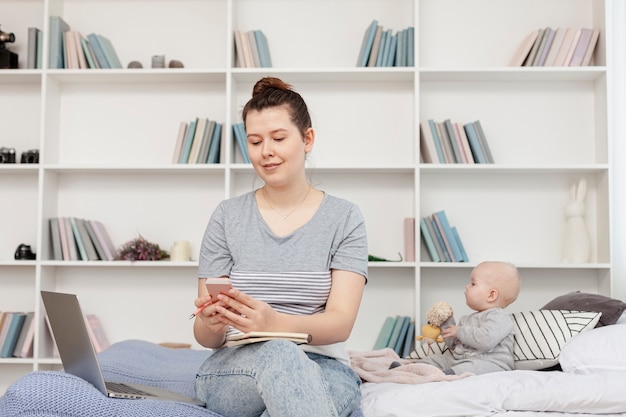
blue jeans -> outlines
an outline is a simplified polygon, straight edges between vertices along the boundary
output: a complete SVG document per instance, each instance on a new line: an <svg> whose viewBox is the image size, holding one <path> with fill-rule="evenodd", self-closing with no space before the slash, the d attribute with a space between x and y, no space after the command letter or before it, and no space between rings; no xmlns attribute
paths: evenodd
<svg viewBox="0 0 626 417"><path fill-rule="evenodd" d="M324 417L347 417L360 405L360 379L350 367L330 357L312 353L306 353L292 342L281 340L270 341L217 350L201 366L196 377L196 396L207 402L207 408L226 417Z"/></svg>

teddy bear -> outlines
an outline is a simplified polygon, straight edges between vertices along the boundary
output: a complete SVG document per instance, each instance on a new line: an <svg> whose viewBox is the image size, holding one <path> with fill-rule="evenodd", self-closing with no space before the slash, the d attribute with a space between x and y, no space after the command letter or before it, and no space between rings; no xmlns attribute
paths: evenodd
<svg viewBox="0 0 626 417"><path fill-rule="evenodd" d="M453 316L453 308L446 302L438 302L431 307L426 314L427 322L421 329L421 334L415 338L416 340L428 343L440 342L444 341L441 335L441 329L445 322Z"/></svg>

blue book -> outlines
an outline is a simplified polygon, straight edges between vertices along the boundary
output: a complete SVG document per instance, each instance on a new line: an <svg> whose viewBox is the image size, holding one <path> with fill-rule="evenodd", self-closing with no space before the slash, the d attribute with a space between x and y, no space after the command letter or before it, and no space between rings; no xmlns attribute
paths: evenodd
<svg viewBox="0 0 626 417"><path fill-rule="evenodd" d="M98 68L96 61L95 55L94 55L87 39L81 37L80 42L81 40L81 45L83 53L87 61L89 68Z"/></svg>
<svg viewBox="0 0 626 417"><path fill-rule="evenodd" d="M436 249L432 236L431 236L427 226L426 219L422 218L420 221L420 227L422 238L425 244L431 259L431 261L436 262L440 262L441 260Z"/></svg>
<svg viewBox="0 0 626 417"><path fill-rule="evenodd" d="M389 51L388 55L386 59L385 66L390 67L394 66L394 62L396 54L398 39L398 33L397 33L393 35L392 34L389 47Z"/></svg>
<svg viewBox="0 0 626 417"><path fill-rule="evenodd" d="M382 349L386 347L388 343L390 337L395 323L395 318L388 316L381 327L373 348L375 350Z"/></svg>
<svg viewBox="0 0 626 417"><path fill-rule="evenodd" d="M408 330L410 322L410 316L405 316L401 318L400 326L401 325L398 337L394 346L393 347L394 351L399 355L401 355Z"/></svg>
<svg viewBox="0 0 626 417"><path fill-rule="evenodd" d="M442 210L435 213L442 227L449 245L452 251L454 261L460 262L463 258L462 254L460 250L456 239L453 233L445 211Z"/></svg>
<svg viewBox="0 0 626 417"><path fill-rule="evenodd" d="M389 348L394 349L395 345L400 333L402 325L402 317L398 315L396 317L395 315L393 329L385 347Z"/></svg>
<svg viewBox="0 0 626 417"><path fill-rule="evenodd" d="M377 56L376 63L375 67L382 67L386 61L386 56L388 56L388 51L391 35L391 29L388 29L384 31L383 30L380 46L379 52Z"/></svg>
<svg viewBox="0 0 626 417"><path fill-rule="evenodd" d="M439 228L436 224L435 225L434 219L429 219L431 223L439 244L442 249L444 256L445 261L447 262L451 262L452 260L451 255L448 251L445 244L443 237Z"/></svg>
<svg viewBox="0 0 626 417"><path fill-rule="evenodd" d="M251 163L248 153L247 145L247 141L245 129L243 123L237 123L233 125L233 133L238 147L242 155L244 163Z"/></svg>
<svg viewBox="0 0 626 417"><path fill-rule="evenodd" d="M446 253L445 249L439 241L440 238L436 235L437 226L433 224L433 220L429 217L425 217L424 219L426 223L427 228L431 237L432 237L434 245L438 255L441 262L446 261Z"/></svg>
<svg viewBox="0 0 626 417"><path fill-rule="evenodd" d="M378 24L378 20L374 19L369 26L365 32L358 59L357 64L358 67L366 67L370 53L373 45L374 37Z"/></svg>
<svg viewBox="0 0 626 417"><path fill-rule="evenodd" d="M195 134L196 126L198 122L199 118L194 118L196 119L190 121L184 140L183 145L179 159L179 163L185 164L189 162L189 157Z"/></svg>
<svg viewBox="0 0 626 417"><path fill-rule="evenodd" d="M53 15L55 16L50 16L50 33L49 56L49 69L56 69L65 68L64 49L64 33L70 30L70 25L59 16Z"/></svg>
<svg viewBox="0 0 626 417"><path fill-rule="evenodd" d="M466 252L459 235L457 228L453 226L451 229L456 241L461 253L461 257L460 261L465 262L469 262L469 260Z"/></svg>
<svg viewBox="0 0 626 417"><path fill-rule="evenodd" d="M407 66L412 67L415 65L415 58L414 60L415 48L414 27L408 27L407 30Z"/></svg>
<svg viewBox="0 0 626 417"><path fill-rule="evenodd" d="M485 157L486 163L494 163L494 160L483 129L481 124L479 120L477 120L471 124L473 125L480 144L481 145L481 149Z"/></svg>
<svg viewBox="0 0 626 417"><path fill-rule="evenodd" d="M91 47L93 51L99 66L99 68L106 69L111 68L105 55L104 50L97 35L95 33L87 34L87 38Z"/></svg>
<svg viewBox="0 0 626 417"><path fill-rule="evenodd" d="M261 67L272 67L271 59L269 51L269 47L268 43L267 38L264 33L260 30L255 30L254 33L257 46L259 54L260 64Z"/></svg>
<svg viewBox="0 0 626 417"><path fill-rule="evenodd" d="M5 358L9 358L13 356L13 353L23 325L26 317L26 313L13 313L11 319L10 323L7 324L5 320L5 326L9 325L7 332L6 337L0 351L0 357Z"/></svg>
<svg viewBox="0 0 626 417"><path fill-rule="evenodd" d="M104 54L110 68L115 69L119 69L123 68L118 56L110 40L103 36L98 34L97 37Z"/></svg>
<svg viewBox="0 0 626 417"><path fill-rule="evenodd" d="M409 356L412 348L413 348L415 337L415 323L410 321L409 326L403 347L401 357L405 358Z"/></svg>
<svg viewBox="0 0 626 417"><path fill-rule="evenodd" d="M440 163L444 163L446 162L444 153L443 148L441 143L441 139L439 136L436 125L433 119L429 119L428 122L433 137L438 158Z"/></svg>
<svg viewBox="0 0 626 417"><path fill-rule="evenodd" d="M216 123L211 140L211 141L207 163L220 163L221 138L222 124Z"/></svg>
<svg viewBox="0 0 626 417"><path fill-rule="evenodd" d="M476 163L488 163L483 153L479 138L472 123L467 123L463 125L463 126L466 133L471 150L473 156Z"/></svg>

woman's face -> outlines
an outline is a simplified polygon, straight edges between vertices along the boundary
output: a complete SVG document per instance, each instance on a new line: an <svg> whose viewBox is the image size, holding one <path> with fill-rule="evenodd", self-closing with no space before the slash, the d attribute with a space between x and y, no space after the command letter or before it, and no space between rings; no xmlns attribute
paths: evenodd
<svg viewBox="0 0 626 417"><path fill-rule="evenodd" d="M288 110L283 106L269 108L259 111L251 111L247 114L246 123L247 143L249 156L252 164L259 177L269 186L279 187L287 184L297 178L304 175L306 153L311 150L314 139L313 129L308 129L303 137L297 126L291 121Z"/></svg>

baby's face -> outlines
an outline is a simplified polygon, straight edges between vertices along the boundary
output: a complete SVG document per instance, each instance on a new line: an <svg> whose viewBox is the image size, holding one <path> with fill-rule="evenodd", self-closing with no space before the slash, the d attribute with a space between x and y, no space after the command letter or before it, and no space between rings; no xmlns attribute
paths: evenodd
<svg viewBox="0 0 626 417"><path fill-rule="evenodd" d="M480 264L471 272L470 281L465 288L465 296L467 306L476 311L482 311L490 307L489 303L493 294L494 287L491 277L491 267L487 264Z"/></svg>

